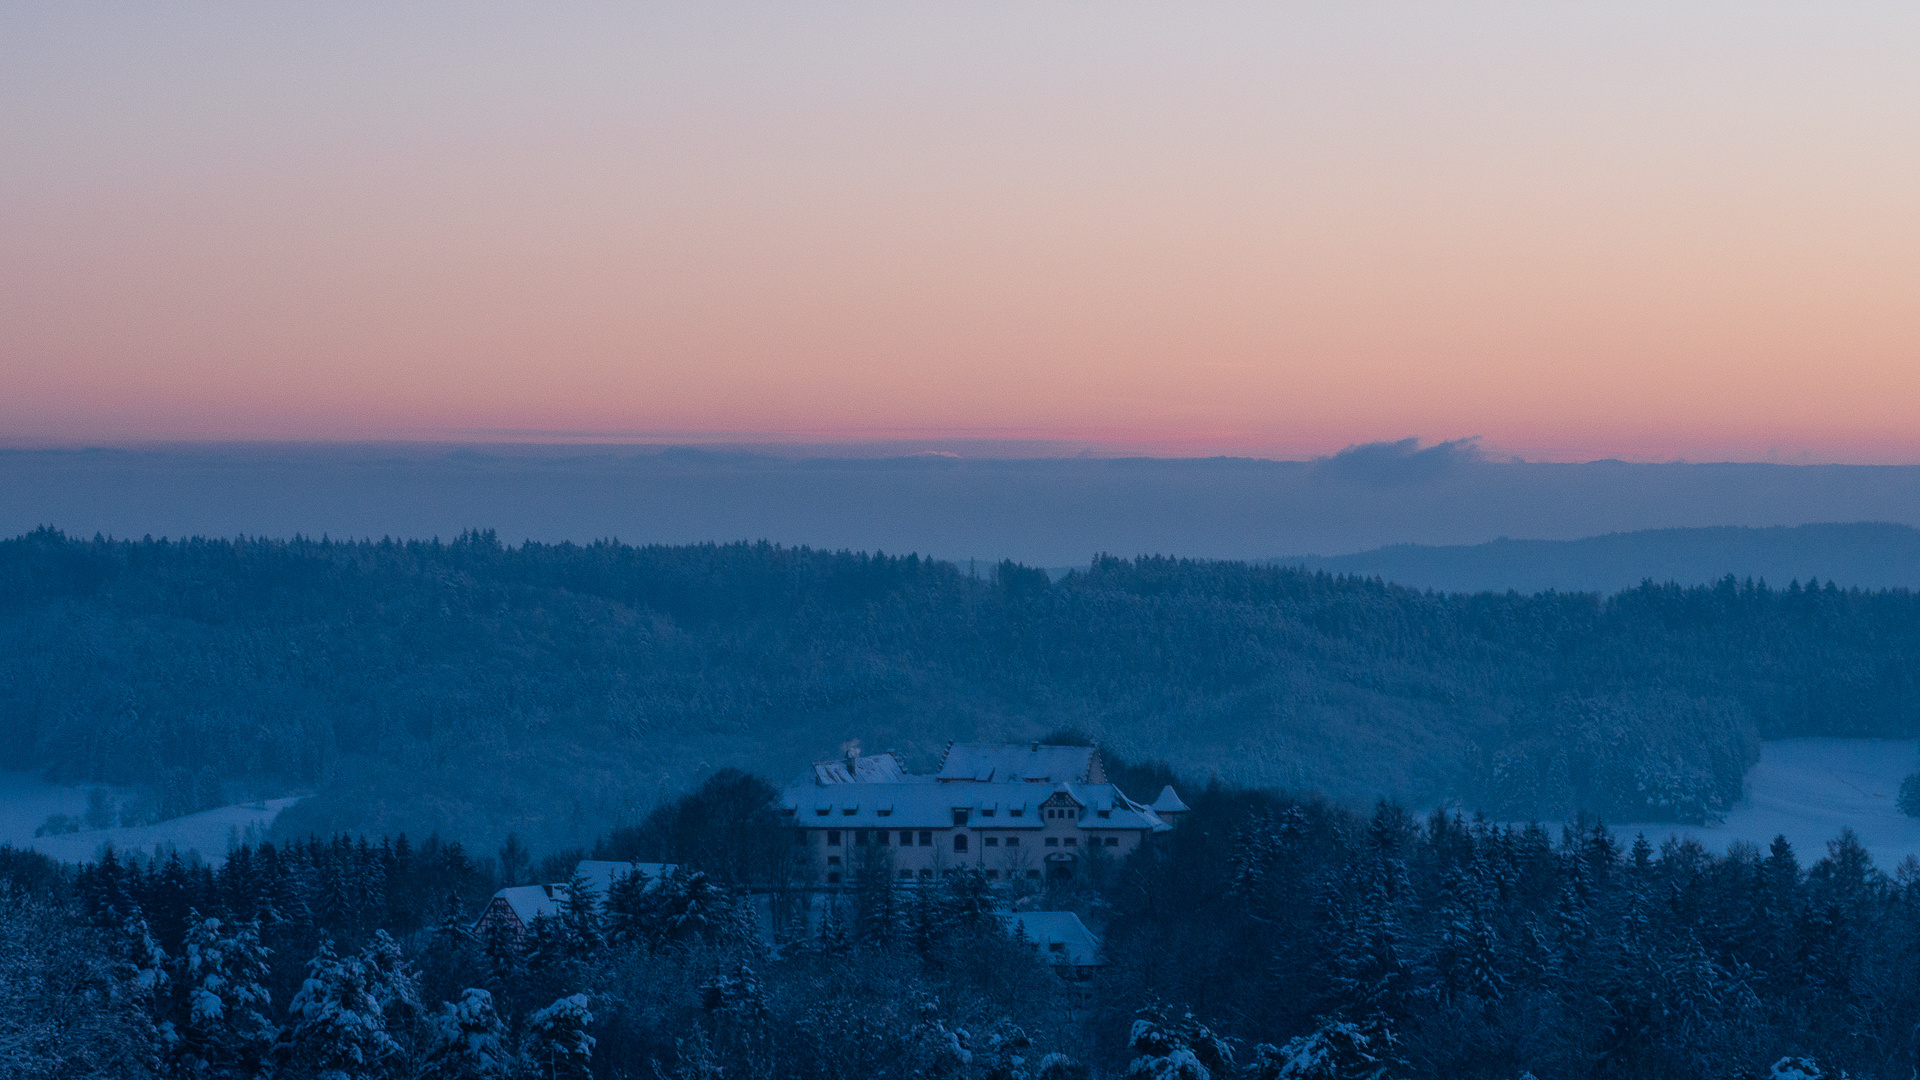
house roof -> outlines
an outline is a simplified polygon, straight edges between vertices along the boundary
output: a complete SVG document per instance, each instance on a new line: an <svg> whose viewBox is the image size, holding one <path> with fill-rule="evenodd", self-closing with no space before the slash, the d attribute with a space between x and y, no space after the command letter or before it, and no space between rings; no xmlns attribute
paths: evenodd
<svg viewBox="0 0 1920 1080"><path fill-rule="evenodd" d="M1040 782L1104 783L1107 779L1096 748L1081 746L1062 746L1042 744L955 744L949 746L935 779L945 782Z"/></svg>
<svg viewBox="0 0 1920 1080"><path fill-rule="evenodd" d="M1045 911L1041 912L1016 912L1005 915L1009 933L1021 932L1032 943L1043 959L1056 963L1064 963L1077 967L1098 966L1101 962L1099 955L1100 943L1075 912L1067 911Z"/></svg>
<svg viewBox="0 0 1920 1080"><path fill-rule="evenodd" d="M1043 829L1047 822L1038 807L1054 792L1029 783L901 784L817 785L804 778L786 788L780 806L795 815L795 825L814 828L953 828L956 810L967 810L967 827L998 829ZM1109 784L1060 784L1081 805L1093 810L1079 821L1078 828L1166 830L1169 826L1149 809L1128 799Z"/></svg>
<svg viewBox="0 0 1920 1080"><path fill-rule="evenodd" d="M566 894L566 886L546 885L530 885L499 889L494 895L495 900L504 901L523 926L530 925L535 918L543 916L555 916L560 913Z"/></svg>
<svg viewBox="0 0 1920 1080"><path fill-rule="evenodd" d="M523 926L530 926L535 917L560 915L570 895L569 886L565 883L505 887L494 894L494 899L504 901ZM576 872L586 878L592 885L597 904L603 904L614 880L636 871L646 874L649 879L648 888L656 887L659 880L676 868L674 864L617 862L613 861L583 860L576 867Z"/></svg>
<svg viewBox="0 0 1920 1080"><path fill-rule="evenodd" d="M588 881L598 899L603 903L616 879L637 872L644 874L648 879L647 888L651 889L665 876L677 868L675 864L626 862L593 860L581 860L574 871ZM567 889L563 884L560 888L563 894Z"/></svg>
<svg viewBox="0 0 1920 1080"><path fill-rule="evenodd" d="M1180 799L1171 784L1164 786L1160 794L1149 807L1157 813L1175 813L1188 811L1189 807Z"/></svg>
<svg viewBox="0 0 1920 1080"><path fill-rule="evenodd" d="M816 784L823 785L846 783L894 783L909 782L908 775L892 751L873 755L857 756L815 763L813 767Z"/></svg>

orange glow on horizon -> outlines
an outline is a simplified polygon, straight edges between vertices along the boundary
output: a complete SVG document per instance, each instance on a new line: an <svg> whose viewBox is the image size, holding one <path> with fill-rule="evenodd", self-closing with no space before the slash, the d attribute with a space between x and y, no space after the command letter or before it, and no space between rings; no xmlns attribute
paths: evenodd
<svg viewBox="0 0 1920 1080"><path fill-rule="evenodd" d="M368 6L329 19L217 5L199 22L161 12L0 14L0 278L0 443L72 443L170 439L835 441L880 438L1060 440L1120 452L1308 457L1370 439L1479 437L1494 458L1920 462L1920 74L1904 51L1920 15L1779 9L1547 11L1511 3L1397 12L1209 12L984 4L964 12L844 3L805 13L752 6L668 4L557 17L488 6L467 26Z"/></svg>

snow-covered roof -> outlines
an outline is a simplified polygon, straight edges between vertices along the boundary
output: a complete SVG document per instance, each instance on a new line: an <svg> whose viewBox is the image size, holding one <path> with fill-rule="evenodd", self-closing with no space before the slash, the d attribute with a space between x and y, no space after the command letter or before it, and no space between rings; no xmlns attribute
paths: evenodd
<svg viewBox="0 0 1920 1080"><path fill-rule="evenodd" d="M1149 807L1157 813L1172 813L1185 812L1190 809L1179 797L1171 785L1166 785L1160 794Z"/></svg>
<svg viewBox="0 0 1920 1080"><path fill-rule="evenodd" d="M535 918L543 916L557 916L561 911L567 892L565 886L547 885L530 885L499 889L494 895L494 900L503 900L523 926L530 925Z"/></svg>
<svg viewBox="0 0 1920 1080"><path fill-rule="evenodd" d="M649 879L647 887L652 888L664 877L676 868L675 864L645 863L593 860L582 860L577 864L575 873L587 879L599 901L604 902L615 880L636 872L642 873ZM560 885L563 894L566 890L566 885Z"/></svg>
<svg viewBox="0 0 1920 1080"><path fill-rule="evenodd" d="M494 899L504 901L523 926L530 926L535 917L560 915L571 894L567 882L502 888L494 894ZM638 863L593 860L584 860L576 865L576 872L587 879L592 886L597 904L603 904L614 880L637 871L646 874L649 879L648 888L654 888L660 879L674 870L676 864Z"/></svg>
<svg viewBox="0 0 1920 1080"><path fill-rule="evenodd" d="M945 782L1040 782L1105 783L1104 767L1094 747L1039 744L955 744L949 746L935 778Z"/></svg>
<svg viewBox="0 0 1920 1080"><path fill-rule="evenodd" d="M1076 967L1096 966L1100 964L1099 954L1100 942L1087 928L1076 913L1069 911L1046 911L1042 912L1019 912L1007 914L1009 933L1020 932L1032 943L1043 959L1053 963L1063 963Z"/></svg>
<svg viewBox="0 0 1920 1080"><path fill-rule="evenodd" d="M817 828L950 828L956 824L956 811L965 811L967 827L1002 829L1042 829L1047 823L1038 808L1053 793L1034 784L1017 783L817 785L803 778L786 788L780 805L794 814L794 825ZM1055 790L1064 790L1089 811L1077 824L1083 829L1142 829L1160 831L1169 827L1149 809L1131 801L1109 784L1060 784Z"/></svg>
<svg viewBox="0 0 1920 1080"><path fill-rule="evenodd" d="M848 783L895 783L908 782L908 776L895 754L886 752L879 754L838 759L817 763L813 766L815 782L820 785Z"/></svg>

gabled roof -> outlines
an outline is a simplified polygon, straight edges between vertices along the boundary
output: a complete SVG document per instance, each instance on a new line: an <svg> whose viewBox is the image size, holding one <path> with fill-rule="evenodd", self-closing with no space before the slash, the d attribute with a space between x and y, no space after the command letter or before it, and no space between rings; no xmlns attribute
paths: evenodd
<svg viewBox="0 0 1920 1080"><path fill-rule="evenodd" d="M1172 813L1185 812L1190 809L1179 797L1171 785L1166 785L1160 794L1149 807L1157 813Z"/></svg>
<svg viewBox="0 0 1920 1080"><path fill-rule="evenodd" d="M949 745L935 779L945 782L975 782L1104 783L1106 779L1103 765L1095 747L1061 746L1042 744L956 744Z"/></svg>
<svg viewBox="0 0 1920 1080"><path fill-rule="evenodd" d="M504 888L494 894L494 900L504 901L523 926L529 926L535 918L543 916L557 916L561 911L567 890L565 886L545 885L530 885Z"/></svg>
<svg viewBox="0 0 1920 1080"><path fill-rule="evenodd" d="M576 865L576 872L587 880L599 902L604 902L615 880L636 872L644 874L648 879L647 888L654 888L662 878L676 869L675 864L618 862L619 861L583 860ZM564 895L567 886L561 885L559 889Z"/></svg>
<svg viewBox="0 0 1920 1080"><path fill-rule="evenodd" d="M494 900L504 901L523 926L530 926L536 917L560 915L571 894L567 883L505 887L494 894ZM648 889L656 887L660 879L677 868L674 864L616 862L612 861L582 860L575 870L592 884L596 903L603 905L614 880L637 871L648 875Z"/></svg>
<svg viewBox="0 0 1920 1080"><path fill-rule="evenodd" d="M893 752L831 760L813 764L815 783L821 785L848 783L894 783L909 782L908 775Z"/></svg>
<svg viewBox="0 0 1920 1080"><path fill-rule="evenodd" d="M1087 928L1076 913L1069 911L1047 911L1043 912L1017 912L1006 915L1009 934L1019 930L1035 947L1043 960L1079 967L1098 966L1101 962L1099 957L1100 941Z"/></svg>

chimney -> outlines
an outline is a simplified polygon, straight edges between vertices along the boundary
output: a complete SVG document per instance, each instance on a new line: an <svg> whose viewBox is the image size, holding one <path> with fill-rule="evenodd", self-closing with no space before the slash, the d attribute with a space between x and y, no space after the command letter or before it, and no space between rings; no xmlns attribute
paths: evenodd
<svg viewBox="0 0 1920 1080"><path fill-rule="evenodd" d="M845 765L849 780L857 779L856 767L860 752L859 740L855 739L844 743L842 748L844 755Z"/></svg>

